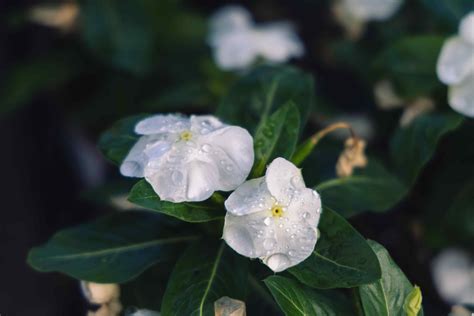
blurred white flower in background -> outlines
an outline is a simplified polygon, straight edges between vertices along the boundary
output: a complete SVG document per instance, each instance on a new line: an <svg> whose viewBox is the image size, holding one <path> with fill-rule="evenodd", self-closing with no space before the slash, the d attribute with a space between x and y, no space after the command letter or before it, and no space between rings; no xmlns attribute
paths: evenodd
<svg viewBox="0 0 474 316"><path fill-rule="evenodd" d="M402 99L396 92L390 80L385 79L376 83L374 87L374 93L375 101L378 107L383 110L390 110L400 108L404 109L400 118L400 127L408 127L417 117L431 112L436 108L433 100L427 97L420 96L410 101Z"/></svg>
<svg viewBox="0 0 474 316"><path fill-rule="evenodd" d="M28 14L31 21L39 24L45 26L58 29L63 32L69 32L73 30L76 26L80 11L79 6L75 1L71 1L71 2L43 4L38 5L34 6L29 10Z"/></svg>
<svg viewBox="0 0 474 316"><path fill-rule="evenodd" d="M81 281L80 285L84 296L88 301L89 303L101 306L95 311L89 311L87 316L118 316L122 310L122 306L119 300L120 296L120 288L118 284L102 284L84 281Z"/></svg>
<svg viewBox="0 0 474 316"><path fill-rule="evenodd" d="M213 15L210 20L210 27L208 41L212 48L215 61L220 68L226 70L238 70L248 68L260 57L268 61L275 63L283 63L293 57L301 57L304 53L304 48L302 43L291 24L286 22L265 23L260 25L255 25L250 14L245 8L235 5L231 5L222 8Z"/></svg>
<svg viewBox="0 0 474 316"><path fill-rule="evenodd" d="M321 212L321 201L318 193L306 187L300 170L290 162L282 158L277 158L268 166L265 176L247 181L236 189L225 202L227 212L224 225L223 238L229 246L241 255L252 258L259 258L271 269L275 272L279 272L296 265L306 259L313 252L318 236L317 228Z"/></svg>
<svg viewBox="0 0 474 316"><path fill-rule="evenodd" d="M403 2L403 0L335 0L333 7L333 12L336 19L346 30L349 37L353 39L358 39L362 34L365 28L365 24L370 21L381 21L389 19L399 8Z"/></svg>
<svg viewBox="0 0 474 316"><path fill-rule="evenodd" d="M125 312L125 316L160 316L160 314L161 313L150 310L144 309L133 309L135 310Z"/></svg>
<svg viewBox="0 0 474 316"><path fill-rule="evenodd" d="M470 117L474 117L474 12L471 12L461 20L459 27L459 34L451 37L445 42L439 57L437 67L437 73L440 80L449 86L448 99L449 105L456 111L462 114Z"/></svg>
<svg viewBox="0 0 474 316"><path fill-rule="evenodd" d="M140 121L135 127L135 132L142 136L132 148L123 162L120 168L122 175L132 177L144 177L150 183L160 199L173 202L192 201L202 201L207 199L216 191L231 191L245 181L252 167L254 161L253 138L245 129L237 126L231 126L224 124L214 116L193 116L189 118L181 115L170 114L153 116Z"/></svg>
<svg viewBox="0 0 474 316"><path fill-rule="evenodd" d="M453 304L474 304L474 262L472 257L467 253L461 250L450 248L443 251L433 259L431 268L435 286L440 296L447 302Z"/></svg>

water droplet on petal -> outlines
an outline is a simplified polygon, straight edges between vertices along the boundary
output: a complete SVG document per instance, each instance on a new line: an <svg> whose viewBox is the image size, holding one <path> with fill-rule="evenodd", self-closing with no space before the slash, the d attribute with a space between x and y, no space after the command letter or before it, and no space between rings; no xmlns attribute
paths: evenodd
<svg viewBox="0 0 474 316"><path fill-rule="evenodd" d="M293 239L297 236L294 234L293 234L289 237Z"/></svg>
<svg viewBox="0 0 474 316"><path fill-rule="evenodd" d="M294 252L293 251L289 251L288 254L289 256L293 256L294 254Z"/></svg>
<svg viewBox="0 0 474 316"><path fill-rule="evenodd" d="M293 176L291 179L291 184L296 187L300 186L301 181L301 177L299 176Z"/></svg>
<svg viewBox="0 0 474 316"><path fill-rule="evenodd" d="M306 212L302 214L302 217L305 219L309 219L311 216L311 214L307 212Z"/></svg>
<svg viewBox="0 0 474 316"><path fill-rule="evenodd" d="M271 223L271 218L270 217L266 217L264 220L264 224L267 226L269 226Z"/></svg>
<svg viewBox="0 0 474 316"><path fill-rule="evenodd" d="M291 262L290 260L285 254L277 253L269 257L264 261L267 266L271 268L274 272L279 272L284 270L290 266Z"/></svg>
<svg viewBox="0 0 474 316"><path fill-rule="evenodd" d="M291 231L289 230L291 229L287 228L285 230L287 233Z"/></svg>
<svg viewBox="0 0 474 316"><path fill-rule="evenodd" d="M233 170L233 166L231 165L227 165L226 168L227 171L232 171Z"/></svg>
<svg viewBox="0 0 474 316"><path fill-rule="evenodd" d="M209 153L211 150L211 145L209 144L204 144L201 146L201 150L205 153Z"/></svg>
<svg viewBox="0 0 474 316"><path fill-rule="evenodd" d="M176 170L174 171L173 171L171 175L171 179L174 184L180 184L183 178L183 174L180 171Z"/></svg>
<svg viewBox="0 0 474 316"><path fill-rule="evenodd" d="M321 212L321 208L318 208L316 211L316 213L320 214Z"/></svg>

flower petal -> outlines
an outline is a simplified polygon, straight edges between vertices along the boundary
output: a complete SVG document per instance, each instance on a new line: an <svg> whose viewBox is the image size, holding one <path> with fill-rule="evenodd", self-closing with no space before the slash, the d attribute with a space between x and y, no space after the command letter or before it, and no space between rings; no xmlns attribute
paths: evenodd
<svg viewBox="0 0 474 316"><path fill-rule="evenodd" d="M280 22L282 23L275 23L267 24L257 28L254 33L256 46L258 51L258 54L271 61L276 62L283 62L292 57L298 57L302 56L304 52L304 48L302 43L298 37L292 25L288 23Z"/></svg>
<svg viewBox="0 0 474 316"><path fill-rule="evenodd" d="M214 58L219 67L224 70L241 69L247 68L253 63L257 56L257 50L252 30L237 30L222 35L215 40Z"/></svg>
<svg viewBox="0 0 474 316"><path fill-rule="evenodd" d="M468 76L470 72L474 71L474 46L465 41L458 35L447 40L443 46L437 64L437 73L440 80L446 84L456 84L461 82Z"/></svg>
<svg viewBox="0 0 474 316"><path fill-rule="evenodd" d="M222 127L226 126L226 125L222 123L219 119L214 116L208 115L202 115L198 116L192 115L190 118L191 126L191 130L193 133L197 133L203 135L207 134L210 132Z"/></svg>
<svg viewBox="0 0 474 316"><path fill-rule="evenodd" d="M267 168L265 179L269 192L275 197L280 204L287 206L293 197L296 190L305 188L305 184L301 174L301 170L289 161L283 158L275 158Z"/></svg>
<svg viewBox="0 0 474 316"><path fill-rule="evenodd" d="M245 181L252 167L254 160L253 138L245 129L235 126L227 126L202 136L199 140L201 150L206 157L212 161L219 171L219 186L216 190L228 191L233 190Z"/></svg>
<svg viewBox="0 0 474 316"><path fill-rule="evenodd" d="M474 72L471 75L458 84L449 87L448 97L449 105L456 111L466 116L470 117L474 117Z"/></svg>
<svg viewBox="0 0 474 316"><path fill-rule="evenodd" d="M241 6L235 5L229 5L220 9L215 13L212 16L210 20L210 30L211 34L215 34L218 32L226 32L233 31L249 27L253 24L251 15L246 9Z"/></svg>
<svg viewBox="0 0 474 316"><path fill-rule="evenodd" d="M245 182L241 185L229 196L225 202L225 206L228 212L234 215L239 216L246 215L266 210L270 210L275 201L273 199L267 188L263 177L254 179Z"/></svg>
<svg viewBox="0 0 474 316"><path fill-rule="evenodd" d="M189 119L180 115L174 114L169 114L167 115L155 115L147 118L137 123L135 127L135 131L137 134L146 135L162 133L170 132L172 133L176 133L190 128L190 124Z"/></svg>
<svg viewBox="0 0 474 316"><path fill-rule="evenodd" d="M474 45L474 12L470 12L472 13L467 14L461 21L459 28L459 33L461 37L472 45Z"/></svg>
<svg viewBox="0 0 474 316"><path fill-rule="evenodd" d="M161 137L158 135L147 135L139 138L139 139L132 148L122 163L120 167L120 171L122 175L130 177L144 177L144 169L150 159L146 152L146 148L157 141Z"/></svg>
<svg viewBox="0 0 474 316"><path fill-rule="evenodd" d="M357 18L364 21L373 20L384 20L390 18L398 9L402 3L402 0L343 0L343 3L347 6L347 10L353 14Z"/></svg>

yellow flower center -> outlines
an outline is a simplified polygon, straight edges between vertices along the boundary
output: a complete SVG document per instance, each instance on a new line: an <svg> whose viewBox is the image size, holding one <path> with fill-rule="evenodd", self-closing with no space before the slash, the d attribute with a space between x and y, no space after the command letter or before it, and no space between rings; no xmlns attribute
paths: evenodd
<svg viewBox="0 0 474 316"><path fill-rule="evenodd" d="M189 130L185 130L187 131L183 131L180 135L180 140L184 141L188 141L192 139L193 135Z"/></svg>
<svg viewBox="0 0 474 316"><path fill-rule="evenodd" d="M279 205L275 204L272 208L271 210L273 218L274 217L282 217L284 212L282 207Z"/></svg>

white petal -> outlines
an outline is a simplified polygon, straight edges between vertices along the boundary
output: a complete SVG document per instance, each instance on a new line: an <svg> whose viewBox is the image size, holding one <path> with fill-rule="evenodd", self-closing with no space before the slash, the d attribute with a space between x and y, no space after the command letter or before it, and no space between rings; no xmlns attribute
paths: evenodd
<svg viewBox="0 0 474 316"><path fill-rule="evenodd" d="M472 45L474 45L474 12L471 12L465 16L461 21L459 28L459 33L461 37Z"/></svg>
<svg viewBox="0 0 474 316"><path fill-rule="evenodd" d="M270 61L277 62L284 62L290 58L302 56L304 52L304 48L302 43L298 37L291 24L287 23L272 23L256 28L255 31L255 41L259 55Z"/></svg>
<svg viewBox="0 0 474 316"><path fill-rule="evenodd" d="M228 126L209 133L199 138L200 149L204 156L213 163L219 171L219 184L216 190L228 191L233 190L245 181L253 165L254 159L253 139L246 129L235 126Z"/></svg>
<svg viewBox="0 0 474 316"><path fill-rule="evenodd" d="M316 228L319 222L321 211L321 200L319 194L314 190L308 188L304 188L296 193L294 198L291 202L288 208L286 216L290 217L294 221L298 221L300 220L306 223L310 226Z"/></svg>
<svg viewBox="0 0 474 316"><path fill-rule="evenodd" d="M122 175L130 177L144 177L144 169L150 159L146 152L146 148L153 144L162 137L159 135L147 135L139 138L139 139L132 148L122 163L120 167L120 171ZM162 152L167 148L162 148ZM157 152L153 155L156 156Z"/></svg>
<svg viewBox="0 0 474 316"><path fill-rule="evenodd" d="M138 134L146 135L171 132L174 133L182 131L190 128L190 123L189 119L180 115L174 114L170 114L166 115L155 115L147 118L137 123L135 127L135 132Z"/></svg>
<svg viewBox="0 0 474 316"><path fill-rule="evenodd" d="M283 158L275 158L267 168L265 179L269 192L275 197L280 204L287 206L290 202L294 195L295 191L306 187L300 171L294 164Z"/></svg>
<svg viewBox="0 0 474 316"><path fill-rule="evenodd" d="M387 19L393 15L397 11L399 7L402 3L402 0L343 0L345 5L347 6L347 10L353 14L357 18L364 21L371 20L383 20Z"/></svg>
<svg viewBox="0 0 474 316"><path fill-rule="evenodd" d="M250 13L244 8L240 6L236 5L229 5L220 9L215 13L212 16L210 20L210 26L211 32L226 32L249 27L253 24L252 19Z"/></svg>
<svg viewBox="0 0 474 316"><path fill-rule="evenodd" d="M256 258L264 256L267 252L266 248L272 250L271 248L276 246L276 242L274 234L272 234L265 224L265 220L271 216L271 211L263 211L241 216L234 216L229 212L226 214L223 232L223 238L229 246L241 255L251 258Z"/></svg>
<svg viewBox="0 0 474 316"><path fill-rule="evenodd" d="M271 209L275 201L272 197L267 188L263 177L254 179L245 182L241 185L229 196L225 202L226 210L233 215L240 216Z"/></svg>
<svg viewBox="0 0 474 316"><path fill-rule="evenodd" d="M438 292L443 299L448 302L454 304L459 304L463 303L472 304L474 303L474 289L471 284L474 284L474 268L472 260L466 252L456 249L450 248L440 253L432 262L432 272L434 283Z"/></svg>
<svg viewBox="0 0 474 316"><path fill-rule="evenodd" d="M222 123L219 119L213 116L209 115L202 115L198 116L192 115L190 118L191 126L191 130L193 133L197 133L199 135L204 135L219 128L226 126L226 125Z"/></svg>
<svg viewBox="0 0 474 316"><path fill-rule="evenodd" d="M174 202L193 201L203 201L210 197L218 185L219 176L217 168L213 164L195 159L194 154L187 151L190 150L185 143L184 145L177 144L164 156L154 161L149 163L145 170L145 178L152 186L154 190L162 200Z"/></svg>
<svg viewBox="0 0 474 316"><path fill-rule="evenodd" d="M160 316L160 314L161 313L150 310L144 309L140 309L132 312L126 313L126 316Z"/></svg>
<svg viewBox="0 0 474 316"><path fill-rule="evenodd" d="M474 71L474 46L457 36L449 38L444 44L438 59L437 68L437 73L440 80L446 84L455 84L460 82L466 78L470 72Z"/></svg>
<svg viewBox="0 0 474 316"><path fill-rule="evenodd" d="M448 96L449 105L456 111L466 116L470 117L474 117L474 73L458 84L450 86Z"/></svg>
<svg viewBox="0 0 474 316"><path fill-rule="evenodd" d="M258 54L252 31L245 30L243 31L235 31L224 34L217 39L214 48L214 58L219 67L225 70L240 69L244 69L250 66L256 58Z"/></svg>

